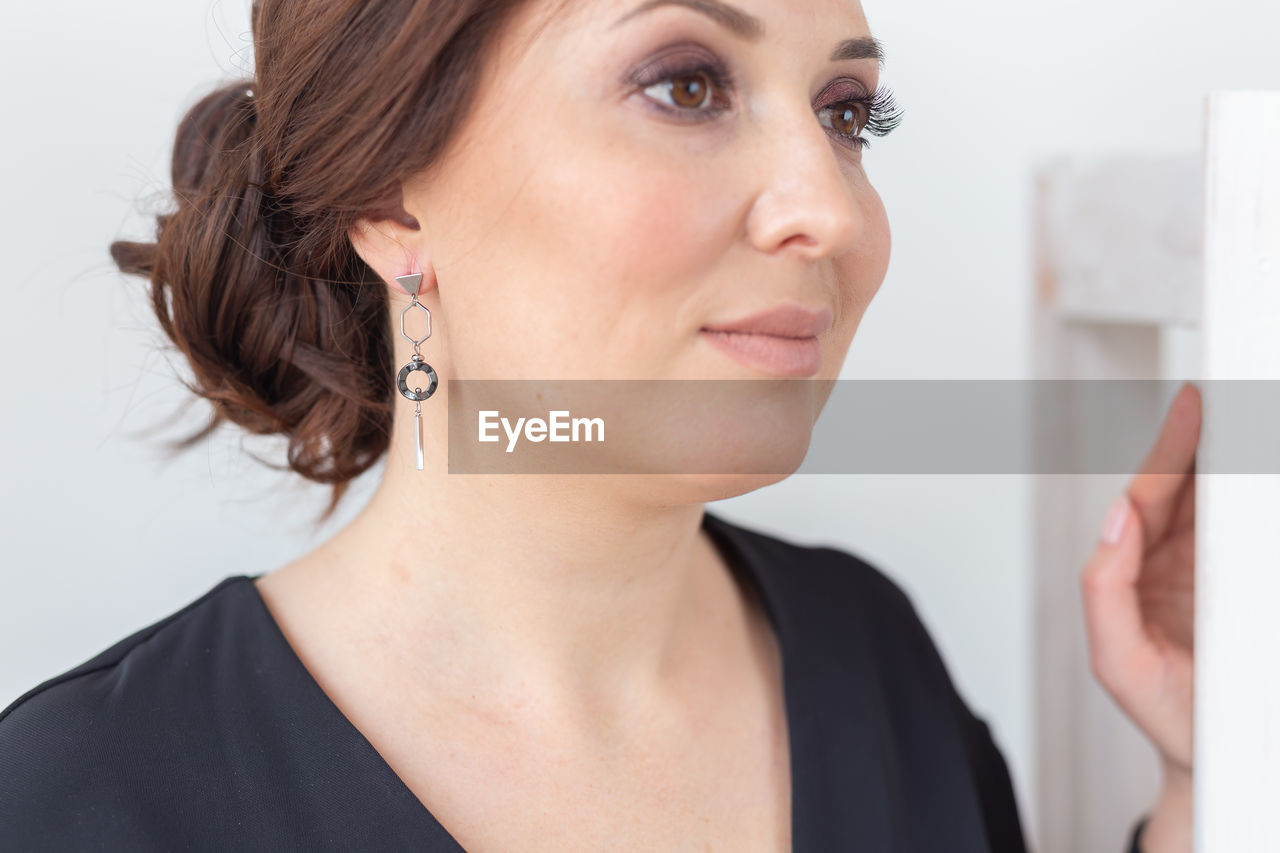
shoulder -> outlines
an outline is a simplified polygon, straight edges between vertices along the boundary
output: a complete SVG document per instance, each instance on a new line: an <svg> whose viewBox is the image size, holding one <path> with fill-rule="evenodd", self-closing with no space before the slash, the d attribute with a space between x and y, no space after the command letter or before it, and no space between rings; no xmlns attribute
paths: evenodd
<svg viewBox="0 0 1280 853"><path fill-rule="evenodd" d="M197 646L219 628L218 618L225 615L230 595L239 585L250 581L246 576L226 577L212 588L179 609L115 642L79 665L51 677L29 689L0 712L0 744L7 744L14 735L31 724L49 722L47 711L60 710L59 718L78 707L99 712L108 708L116 708L145 692L160 693L173 681L161 683L157 680L190 669L191 659L181 653L200 651Z"/></svg>
<svg viewBox="0 0 1280 853"><path fill-rule="evenodd" d="M6 841L24 849L44 849L77 843L79 829L101 820L132 821L129 805L151 786L163 789L184 754L183 737L198 730L217 678L211 676L213 650L230 629L236 586L250 580L244 576L228 577L185 606L123 638L77 666L37 684L0 711L0 823Z"/></svg>

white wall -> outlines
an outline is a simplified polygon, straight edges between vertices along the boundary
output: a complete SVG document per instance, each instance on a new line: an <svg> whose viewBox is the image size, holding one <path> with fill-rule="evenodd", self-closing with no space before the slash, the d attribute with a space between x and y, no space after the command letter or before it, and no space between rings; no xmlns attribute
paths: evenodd
<svg viewBox="0 0 1280 853"><path fill-rule="evenodd" d="M0 174L8 202L0 213L0 240L7 276L0 351L5 366L3 532L0 581L0 704L192 599L227 574L266 571L308 548L318 535L307 526L325 491L263 470L240 452L241 444L262 453L278 445L229 433L165 466L143 431L184 400L137 280L115 274L106 249L112 239L150 234L140 203L167 188L169 147L179 115L207 86L248 67L248 1L185 4L162 0L109 4L52 0L8 9L0 68L7 85ZM866 168L889 208L894 252L887 279L854 341L844 375L850 378L1019 378L1029 376L1030 171L1043 157L1121 151L1190 151L1200 146L1203 95L1213 88L1280 88L1273 34L1280 30L1280 3L1238 0L1190 4L1132 0L1066 0L892 3L864 0L872 31L888 48L884 78L906 110L904 124L865 153ZM719 505L724 514L797 539L844 545L881 566L912 593L968 701L989 719L1008 757L1028 822L1034 824L1029 532L1030 482L1023 476L804 476ZM373 482L366 477L335 524L352 515Z"/></svg>

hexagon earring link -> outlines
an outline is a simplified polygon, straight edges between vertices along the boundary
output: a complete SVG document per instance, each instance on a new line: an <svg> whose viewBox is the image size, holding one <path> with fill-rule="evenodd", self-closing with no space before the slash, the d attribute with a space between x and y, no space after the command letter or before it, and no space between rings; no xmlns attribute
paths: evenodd
<svg viewBox="0 0 1280 853"><path fill-rule="evenodd" d="M399 392L414 403L415 466L417 470L423 470L424 466L421 418L421 401L428 399L435 391L438 385L438 378L434 369L424 361L419 348L430 336L430 311L416 299L421 288L422 272L396 276L396 282L411 298L411 302L401 312L401 335L413 345L414 353L409 361L399 371L397 385ZM406 314L415 309L422 311L426 316L426 333L419 339L412 338L405 329ZM408 378L411 373L420 371L426 374L427 389L416 386L411 390L408 386Z"/></svg>

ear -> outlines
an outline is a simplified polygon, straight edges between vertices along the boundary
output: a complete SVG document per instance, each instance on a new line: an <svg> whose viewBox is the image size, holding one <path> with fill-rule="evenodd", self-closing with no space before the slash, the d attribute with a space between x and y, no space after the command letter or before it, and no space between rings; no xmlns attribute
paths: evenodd
<svg viewBox="0 0 1280 853"><path fill-rule="evenodd" d="M425 248L421 244L424 235L415 220L410 228L408 220L381 216L375 217L365 217L358 219L348 231L348 236L357 254L399 295L404 295L395 278L413 272L425 272ZM426 292L433 282L433 276L424 274L419 296Z"/></svg>

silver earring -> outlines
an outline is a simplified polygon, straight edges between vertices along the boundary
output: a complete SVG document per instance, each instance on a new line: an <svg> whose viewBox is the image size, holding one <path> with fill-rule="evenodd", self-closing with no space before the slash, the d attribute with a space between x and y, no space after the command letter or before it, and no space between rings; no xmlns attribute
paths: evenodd
<svg viewBox="0 0 1280 853"><path fill-rule="evenodd" d="M396 276L396 281L411 297L411 302L401 313L401 335L414 346L414 353L409 361L399 370L397 386L401 394L414 402L415 468L422 471L424 467L421 419L421 401L428 399L437 390L438 378L434 369L424 361L419 348L430 336L430 311L417 298L421 285L422 273ZM426 314L427 327L425 335L420 339L411 338L405 331L405 315L415 307ZM409 375L416 371L421 371L427 374L427 388L416 387L410 391L407 383Z"/></svg>

